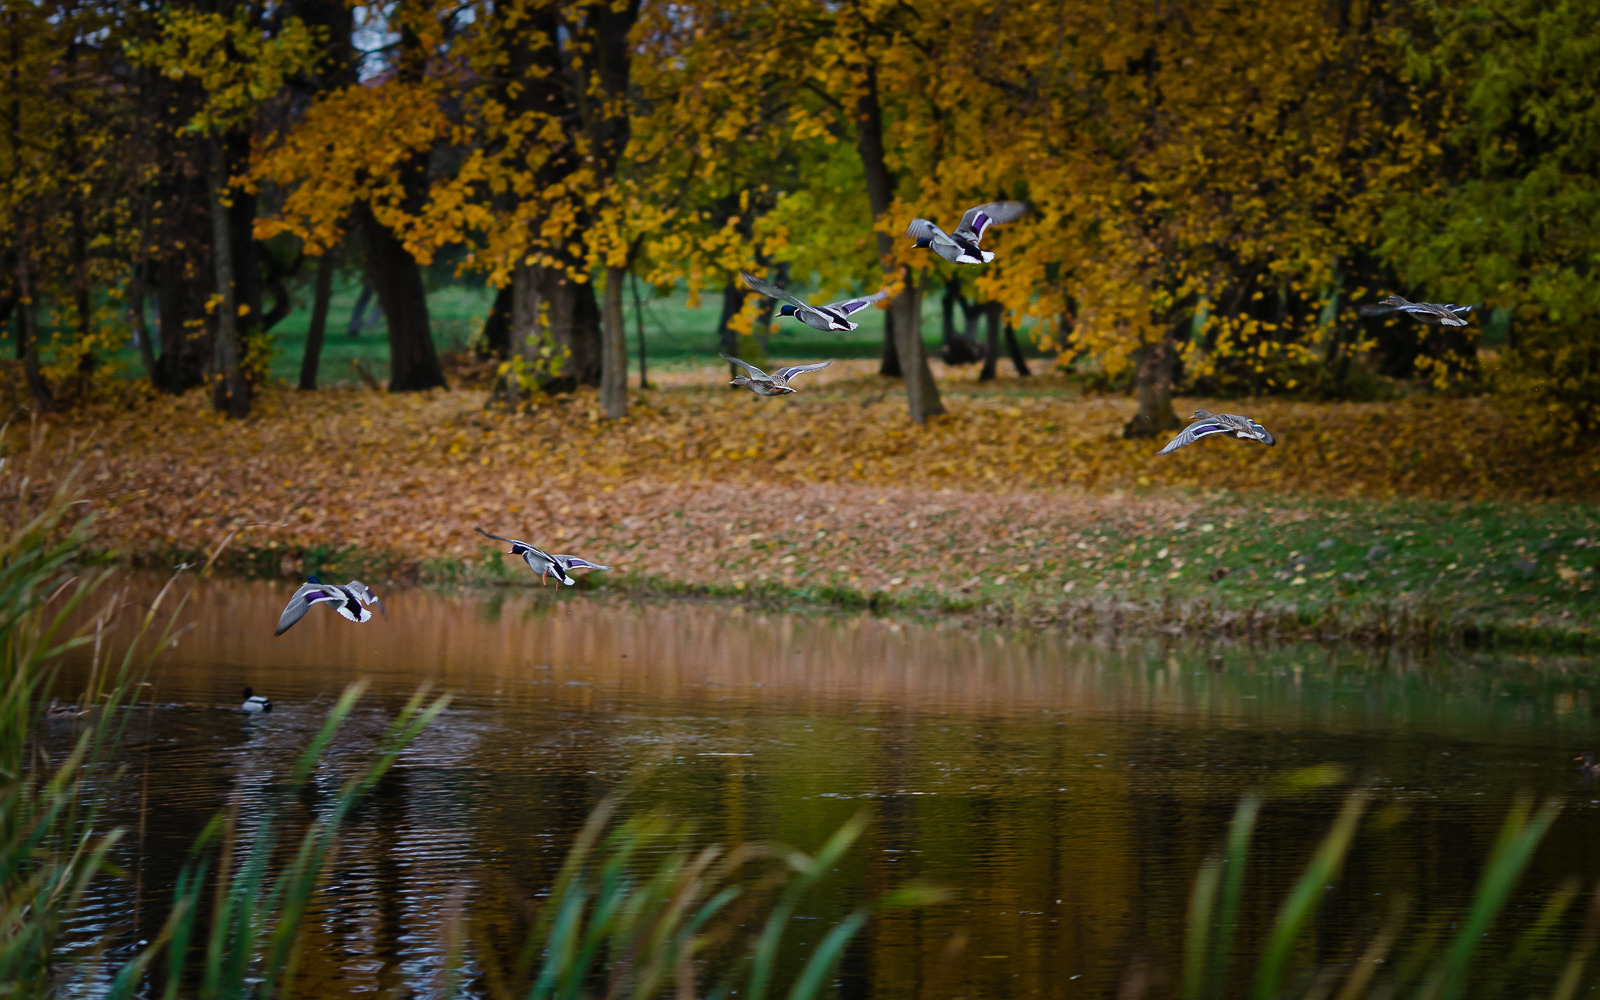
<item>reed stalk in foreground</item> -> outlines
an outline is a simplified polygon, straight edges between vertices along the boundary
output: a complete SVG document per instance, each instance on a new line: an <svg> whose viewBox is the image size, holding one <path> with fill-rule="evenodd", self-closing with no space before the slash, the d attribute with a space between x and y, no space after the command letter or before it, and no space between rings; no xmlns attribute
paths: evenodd
<svg viewBox="0 0 1600 1000"><path fill-rule="evenodd" d="M1467 910L1446 922L1434 919L1411 920L1407 902L1397 902L1359 958L1349 964L1307 969L1301 940L1326 889L1335 881L1356 835L1366 802L1360 794L1351 794L1301 875L1285 896L1261 948L1255 955L1237 954L1232 943L1239 893L1247 863L1251 836L1261 805L1260 796L1247 796L1236 810L1222 856L1205 861L1191 891L1181 982L1183 1000L1207 1000L1242 995L1229 989L1229 980L1251 982L1248 996L1260 1000L1300 996L1349 1000L1371 997L1415 996L1418 1000L1457 1000L1465 996L1530 995L1528 982L1511 978L1525 970L1537 946L1547 940L1578 895L1570 884L1552 895L1537 918L1525 928L1498 967L1481 969L1474 966L1529 859L1558 813L1560 805L1550 802L1534 811L1525 800L1514 805L1491 852ZM1600 889L1588 921L1549 995L1567 1000L1582 980L1600 932Z"/></svg>

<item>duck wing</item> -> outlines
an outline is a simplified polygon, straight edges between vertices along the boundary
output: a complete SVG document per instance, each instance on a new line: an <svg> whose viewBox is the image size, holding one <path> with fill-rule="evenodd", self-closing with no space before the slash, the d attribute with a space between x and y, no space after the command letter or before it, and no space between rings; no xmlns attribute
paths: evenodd
<svg viewBox="0 0 1600 1000"><path fill-rule="evenodd" d="M756 379L765 381L769 380L769 376L760 369L748 363L734 357L724 354L719 354L720 357L732 363L740 365L750 372L751 377Z"/></svg>
<svg viewBox="0 0 1600 1000"><path fill-rule="evenodd" d="M605 565L597 564L577 556L560 554L553 557L563 562L565 568L581 568L600 571L609 571L610 567Z"/></svg>
<svg viewBox="0 0 1600 1000"><path fill-rule="evenodd" d="M1231 429L1222 421L1207 416L1185 428L1157 454L1167 454L1209 435L1231 433Z"/></svg>
<svg viewBox="0 0 1600 1000"><path fill-rule="evenodd" d="M489 533L479 527L474 530L481 535L487 538L508 543L514 546L526 546L527 543L514 539Z"/></svg>
<svg viewBox="0 0 1600 1000"><path fill-rule="evenodd" d="M833 363L831 359L823 362L794 366L789 366L778 369L773 373L773 379L785 382L800 374L818 370L829 366Z"/></svg>
<svg viewBox="0 0 1600 1000"><path fill-rule="evenodd" d="M1464 326L1468 325L1466 317L1473 307L1469 306L1459 306L1452 304L1444 304L1439 313L1439 320L1442 325L1451 326Z"/></svg>
<svg viewBox="0 0 1600 1000"><path fill-rule="evenodd" d="M336 602L345 599L336 589L322 584L307 583L303 585L293 594L281 615L274 634L280 636L305 616L314 604L324 602Z"/></svg>
<svg viewBox="0 0 1600 1000"><path fill-rule="evenodd" d="M994 224L1001 224L1013 221L1027 212L1031 206L1025 201L998 201L988 203L969 209L963 216L956 230L956 235L964 237L976 244L980 243L988 228Z"/></svg>
<svg viewBox="0 0 1600 1000"><path fill-rule="evenodd" d="M350 580L346 587L361 603L375 605L386 618L386 609L380 598L365 584L356 580Z"/></svg>
<svg viewBox="0 0 1600 1000"><path fill-rule="evenodd" d="M764 296L793 304L797 309L806 310L813 309L810 305L783 289L754 275L747 271L741 271L741 276L748 287Z"/></svg>
<svg viewBox="0 0 1600 1000"><path fill-rule="evenodd" d="M881 290L873 295L848 299L826 304L821 309L837 313L842 316L848 316L888 297L888 290Z"/></svg>
<svg viewBox="0 0 1600 1000"><path fill-rule="evenodd" d="M919 241L925 238L934 241L941 241L948 244L955 245L956 240L934 223L926 219L916 218L908 226L905 235L915 241Z"/></svg>

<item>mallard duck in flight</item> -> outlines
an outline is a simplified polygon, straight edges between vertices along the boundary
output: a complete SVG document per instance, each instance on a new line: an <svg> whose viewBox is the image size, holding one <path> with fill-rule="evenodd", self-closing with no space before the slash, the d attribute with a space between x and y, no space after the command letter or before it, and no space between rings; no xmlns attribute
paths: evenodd
<svg viewBox="0 0 1600 1000"><path fill-rule="evenodd" d="M274 636L281 635L303 618L314 604L327 603L340 615L353 622L364 623L373 617L366 605L374 605L386 615L383 603L365 584L352 579L347 585L325 584L314 575L293 594L281 617Z"/></svg>
<svg viewBox="0 0 1600 1000"><path fill-rule="evenodd" d="M743 386L762 396L775 396L798 391L788 385L788 381L797 375L827 367L832 364L832 360L807 365L789 366L777 369L770 375L744 361L724 354L719 354L723 359L742 366L749 372L749 376L737 376L731 380L729 384Z"/></svg>
<svg viewBox="0 0 1600 1000"><path fill-rule="evenodd" d="M1184 429L1157 454L1167 454L1207 436L1218 434L1232 434L1240 439L1257 441L1269 446L1275 446L1275 438L1262 425L1247 417L1230 414L1214 414L1200 408L1194 412L1193 422Z"/></svg>
<svg viewBox="0 0 1600 1000"><path fill-rule="evenodd" d="M474 529L485 537L511 544L509 554L520 555L531 568L541 576L541 585L552 575L561 583L574 586L577 581L571 574L572 569L608 571L611 567L593 563L580 557L564 554L551 554L522 541L488 533L481 528Z"/></svg>
<svg viewBox="0 0 1600 1000"><path fill-rule="evenodd" d="M960 264L974 264L991 262L995 256L993 252L981 250L980 243L990 225L1010 222L1025 214L1030 208L1028 203L1020 201L997 201L971 208L965 212L953 234L947 233L931 221L919 218L913 220L906 231L906 235L915 241L915 247L930 249L946 260Z"/></svg>
<svg viewBox="0 0 1600 1000"><path fill-rule="evenodd" d="M1465 317L1474 307L1434 303L1412 302L1398 295L1391 295L1376 306L1365 307L1360 311L1365 315L1370 315L1393 311L1401 311L1425 323L1436 325L1459 327L1469 325Z"/></svg>
<svg viewBox="0 0 1600 1000"><path fill-rule="evenodd" d="M742 271L741 276L746 284L757 293L783 302L779 309L779 316L793 317L818 330L847 332L857 329L859 324L848 320L848 316L888 296L887 290L882 290L870 296L856 297L819 306L810 305L777 286L763 280L746 271Z"/></svg>

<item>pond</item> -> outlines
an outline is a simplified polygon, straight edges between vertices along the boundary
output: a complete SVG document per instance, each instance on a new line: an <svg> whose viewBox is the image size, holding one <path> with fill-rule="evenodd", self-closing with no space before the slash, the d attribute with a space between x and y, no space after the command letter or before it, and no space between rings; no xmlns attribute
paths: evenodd
<svg viewBox="0 0 1600 1000"><path fill-rule="evenodd" d="M368 680L367 695L330 752L328 768L365 751L396 708L424 682L455 699L346 828L328 886L315 903L300 980L305 995L429 994L442 958L447 920L469 899L474 927L526 921L588 812L606 796L625 791L627 812L657 807L691 822L703 842L779 841L809 852L858 810L869 810L867 832L797 919L794 948L860 903L916 878L948 888L947 902L877 917L848 950L835 985L841 997L1099 997L1140 976L1158 996L1175 994L1186 908L1196 870L1217 851L1239 798L1301 768L1332 764L1343 780L1267 796L1248 870L1238 939L1255 943L1351 790L1365 789L1372 802L1343 874L1325 891L1306 948L1319 963L1351 962L1403 896L1416 916L1448 923L1458 914L1517 795L1566 801L1504 919L1522 926L1565 876L1600 876L1594 844L1600 792L1581 783L1572 757L1595 746L1598 673L1586 660L1464 654L1427 656L1311 647L1248 648L837 615L774 613L724 603L636 602L557 590L387 591L388 616L359 627L319 608L280 639L270 635L291 585L207 580L182 612L190 627L154 667L142 706L130 718L114 819L131 827L121 847L126 879L103 880L81 923L90 928L133 916L148 937L197 830L234 796L247 823L349 682ZM274 701L270 715L238 711L245 684ZM134 579L134 599L148 602L155 586ZM1563 961L1552 939L1535 961Z"/></svg>

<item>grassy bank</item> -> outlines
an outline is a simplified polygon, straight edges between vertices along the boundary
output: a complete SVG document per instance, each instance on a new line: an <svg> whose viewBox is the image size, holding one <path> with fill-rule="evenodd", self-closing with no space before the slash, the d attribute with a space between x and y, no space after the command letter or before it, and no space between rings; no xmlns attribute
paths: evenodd
<svg viewBox="0 0 1600 1000"><path fill-rule="evenodd" d="M196 559L238 528L226 558L236 571L290 578L317 571L426 582L528 582L525 569L472 532L478 526L613 565L595 587L931 611L1010 621L1200 632L1584 644L1595 625L1600 509L1591 499L1600 450L1534 443L1487 399L1404 399L1376 405L1261 400L1244 407L1279 435L1276 449L1213 439L1169 457L1117 433L1133 407L1126 397L1082 396L1050 377L981 384L944 372L948 413L920 429L906 423L895 384L872 375L870 363L840 362L801 395L772 401L721 388L722 368L687 369L638 399L627 421L600 422L591 392L548 402L529 414L484 409L481 389L398 396L359 390L264 393L251 420L227 423L210 413L202 396L132 399L14 439L9 460L39 488L81 461L105 560L158 567Z"/></svg>

